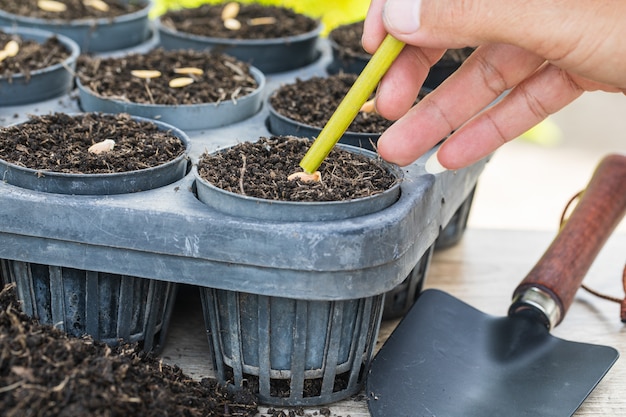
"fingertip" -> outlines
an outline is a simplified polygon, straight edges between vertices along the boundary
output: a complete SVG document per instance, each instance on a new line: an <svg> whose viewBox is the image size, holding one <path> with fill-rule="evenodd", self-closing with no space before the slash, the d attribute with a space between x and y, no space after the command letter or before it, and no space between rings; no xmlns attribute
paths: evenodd
<svg viewBox="0 0 626 417"><path fill-rule="evenodd" d="M420 20L421 0L388 0L385 4L382 15L385 26L391 34L400 34L405 35L414 33L418 31L420 27Z"/></svg>
<svg viewBox="0 0 626 417"><path fill-rule="evenodd" d="M384 133L379 139L377 143L377 151L381 158L390 163L403 167L411 164L415 160L408 158L406 152L401 149L396 143L393 138L389 138Z"/></svg>
<svg viewBox="0 0 626 417"><path fill-rule="evenodd" d="M389 142L386 137L384 132L379 138L376 144L376 148L377 152L381 158L390 163L402 166L396 159L392 148L388 142Z"/></svg>
<svg viewBox="0 0 626 417"><path fill-rule="evenodd" d="M468 144L463 141L457 140L460 138L455 136L447 139L439 148L437 152L437 159L440 164L450 170L456 170L465 168L475 163L483 158L484 156L480 149L477 149Z"/></svg>
<svg viewBox="0 0 626 417"><path fill-rule="evenodd" d="M371 54L375 52L386 35L386 31L383 25L382 18L382 12L384 5L384 0L373 0L370 4L366 17L364 21L363 34L361 38L361 43L365 51Z"/></svg>
<svg viewBox="0 0 626 417"><path fill-rule="evenodd" d="M427 160L425 164L425 169L427 173L434 174L438 174L444 172L448 170L445 166L443 166L439 160L438 156L438 152L433 152Z"/></svg>

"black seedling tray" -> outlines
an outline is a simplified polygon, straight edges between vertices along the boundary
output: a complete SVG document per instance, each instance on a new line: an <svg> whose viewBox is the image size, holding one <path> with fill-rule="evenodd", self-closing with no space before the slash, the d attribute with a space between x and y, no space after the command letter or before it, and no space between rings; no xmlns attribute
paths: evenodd
<svg viewBox="0 0 626 417"><path fill-rule="evenodd" d="M247 120L224 127L199 131L187 131L191 141L189 173L178 182L150 191L108 196L75 196L36 192L0 182L0 258L161 280L211 288L306 300L332 300L355 299L385 293L400 284L434 243L443 229L472 192L483 169L485 160L463 170L431 175L423 170L428 154L404 169L405 176L399 200L388 208L373 214L345 220L325 222L272 222L232 216L213 210L196 198L192 166L202 153L239 142L271 135L267 128L267 105ZM81 111L75 93L43 102L16 107L0 107L0 124L6 125L26 120L28 115L55 112L77 113ZM279 85L315 75L324 75L332 57L327 42L320 41L320 59L312 65L293 71L268 76L264 93L266 97Z"/></svg>

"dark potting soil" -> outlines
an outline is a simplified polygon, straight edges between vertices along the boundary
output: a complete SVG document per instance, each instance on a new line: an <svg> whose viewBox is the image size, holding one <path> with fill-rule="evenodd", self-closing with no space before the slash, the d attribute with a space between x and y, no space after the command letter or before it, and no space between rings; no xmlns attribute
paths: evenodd
<svg viewBox="0 0 626 417"><path fill-rule="evenodd" d="M45 326L23 314L16 298L14 285L7 285L0 293L0 415L8 417L53 416L140 417L184 416L188 417L253 416L257 414L256 398L252 393L244 389L231 393L211 379L196 381L185 375L179 367L163 364L158 358L142 351L137 345L123 344L112 348L88 337L74 338L51 326Z"/></svg>
<svg viewBox="0 0 626 417"><path fill-rule="evenodd" d="M91 174L134 171L161 165L174 159L185 152L185 146L181 139L166 131L160 131L154 123L134 120L127 114L104 114L92 113L73 115L56 113L42 116L33 116L26 122L0 129L0 159L25 167L45 171ZM113 149L105 153L95 154L88 152L89 147L106 139L112 139L116 142Z"/></svg>
<svg viewBox="0 0 626 417"><path fill-rule="evenodd" d="M45 7L40 7L39 0L0 0L0 10L17 15L46 19L72 20L91 18L105 18L114 17L131 13L145 8L149 6L149 2L142 0L131 0L127 1L119 0L101 0L108 6L104 8L99 8L96 3L83 0L53 0L66 6L64 11L46 11Z"/></svg>
<svg viewBox="0 0 626 417"><path fill-rule="evenodd" d="M167 51L159 48L143 54L131 54L121 57L100 58L84 55L80 56L77 65L77 74L82 84L100 96L135 103L169 105L216 103L227 100L236 100L258 89L258 84L251 74L249 65L230 56L216 52L185 50ZM141 78L131 74L135 70L157 70L162 74L155 78ZM170 81L185 78L192 80L191 84L179 87L170 87ZM193 69L196 73L180 73L187 69Z"/></svg>
<svg viewBox="0 0 626 417"><path fill-rule="evenodd" d="M0 61L0 77L9 80L14 76L21 73L28 81L30 78L30 74L34 71L58 64L66 60L72 53L54 36L49 38L42 44L32 40L22 39L18 34L12 34L0 31L0 49L4 49L7 44L11 41L15 41L20 46L17 53L14 57L9 56Z"/></svg>
<svg viewBox="0 0 626 417"><path fill-rule="evenodd" d="M204 153L198 163L199 176L219 188L238 194L271 200L292 201L340 201L365 197L380 193L392 187L399 180L385 166L382 160L370 158L335 147L320 166L321 181L309 183L286 179L290 174L302 171L299 162L311 145L311 141L302 138L274 136L270 138L262 138L256 142L246 142L212 154Z"/></svg>
<svg viewBox="0 0 626 417"><path fill-rule="evenodd" d="M342 56L349 57L358 57L369 58L370 54L365 51L362 46L361 41L363 33L363 21L359 21L352 23L339 26L333 29L328 35L329 40L340 47L338 50Z"/></svg>
<svg viewBox="0 0 626 417"><path fill-rule="evenodd" d="M362 57L369 58L370 54L365 51L362 46L361 41L363 33L363 20L349 24L338 26L330 32L328 36L330 40L335 42L340 48L339 52L347 57ZM469 56L475 48L467 47L466 48L450 49L445 52L440 61L454 63L463 63Z"/></svg>
<svg viewBox="0 0 626 417"><path fill-rule="evenodd" d="M319 22L307 16L297 13L290 9L281 7L255 4L240 4L240 9L235 18L242 26L236 30L226 28L222 19L222 11L227 3L213 5L206 4L196 8L173 10L167 12L161 18L162 24L178 31L208 37L234 39L269 39L293 36L310 32L319 26ZM265 20L253 20L259 18L270 18ZM266 22L260 24L254 22Z"/></svg>
<svg viewBox="0 0 626 417"><path fill-rule="evenodd" d="M298 79L293 83L284 85L278 88L270 97L270 104L279 114L303 124L320 128L324 127L357 78L355 74L340 73L324 77L315 77L305 80ZM371 133L381 133L390 126L393 122L374 112L359 112L348 128L348 132ZM370 98L374 97L373 93Z"/></svg>

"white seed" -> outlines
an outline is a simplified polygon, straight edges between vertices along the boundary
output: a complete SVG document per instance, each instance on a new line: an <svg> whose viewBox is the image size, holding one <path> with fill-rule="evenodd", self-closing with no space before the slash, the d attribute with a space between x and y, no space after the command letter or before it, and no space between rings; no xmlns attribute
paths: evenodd
<svg viewBox="0 0 626 417"><path fill-rule="evenodd" d="M272 17L260 17L256 18L253 18L248 20L248 24L252 26L267 25L275 24L276 22L276 18Z"/></svg>
<svg viewBox="0 0 626 417"><path fill-rule="evenodd" d="M222 10L221 17L222 20L225 21L229 19L233 19L237 17L239 13L240 9L240 7L239 3L235 2L230 2L226 4Z"/></svg>
<svg viewBox="0 0 626 417"><path fill-rule="evenodd" d="M5 46L3 50L7 55L8 57L12 57L16 56L19 51L19 44L14 40L10 40Z"/></svg>
<svg viewBox="0 0 626 417"><path fill-rule="evenodd" d="M111 139L106 139L104 140L96 143L90 147L88 148L88 152L91 153L95 154L99 154L107 152L113 149L115 144L115 141Z"/></svg>
<svg viewBox="0 0 626 417"><path fill-rule="evenodd" d="M371 99L371 100L365 102L360 109L360 112L369 113L374 113L376 112L375 105L375 99Z"/></svg>
<svg viewBox="0 0 626 417"><path fill-rule="evenodd" d="M4 61L7 57L9 57L8 53L4 50L0 50L0 62Z"/></svg>
<svg viewBox="0 0 626 417"><path fill-rule="evenodd" d="M52 0L39 0L37 4L37 5L41 10L49 12L53 12L57 13L59 12L63 12L67 10L67 6L63 3L58 1Z"/></svg>
<svg viewBox="0 0 626 417"><path fill-rule="evenodd" d="M237 19L231 18L232 19L228 19L224 20L223 24L225 28L235 31L240 29L241 27L241 23Z"/></svg>
<svg viewBox="0 0 626 417"><path fill-rule="evenodd" d="M203 70L199 68L193 67L184 67L180 68L175 68L174 71L176 74L191 75L201 75L203 74Z"/></svg>
<svg viewBox="0 0 626 417"><path fill-rule="evenodd" d="M301 181L305 183L313 182L317 182L321 181L321 173L318 171L313 172L315 173L309 174L305 172L297 172L292 174L288 176L287 180L291 181L299 179Z"/></svg>
<svg viewBox="0 0 626 417"><path fill-rule="evenodd" d="M160 71L156 70L131 70L131 75L138 78L147 79L157 78L161 76L162 75Z"/></svg>
<svg viewBox="0 0 626 417"><path fill-rule="evenodd" d="M100 11L105 12L109 11L110 7L107 3L101 0L83 0L83 4L88 7L90 7Z"/></svg>
<svg viewBox="0 0 626 417"><path fill-rule="evenodd" d="M178 77L180 78L175 78L170 81L169 83L169 87L174 88L179 88L187 86L193 83L195 79L188 77Z"/></svg>

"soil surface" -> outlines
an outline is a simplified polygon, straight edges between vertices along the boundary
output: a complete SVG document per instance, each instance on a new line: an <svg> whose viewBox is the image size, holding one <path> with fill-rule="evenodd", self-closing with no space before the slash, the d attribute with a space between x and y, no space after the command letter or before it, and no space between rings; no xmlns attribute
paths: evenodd
<svg viewBox="0 0 626 417"><path fill-rule="evenodd" d="M249 65L230 56L216 52L185 50L166 51L159 48L144 54L131 54L121 57L100 58L84 55L79 56L76 73L82 84L96 94L105 97L135 103L169 105L216 103L227 100L236 100L258 89L258 84L251 74ZM155 78L141 78L131 74L135 70L157 70L162 74ZM191 79L192 83L179 87L171 87L170 82L174 79ZM189 68L194 69L195 73L179 73Z"/></svg>
<svg viewBox="0 0 626 417"><path fill-rule="evenodd" d="M243 195L271 200L292 201L340 201L370 196L384 191L392 187L398 180L385 166L381 159L373 159L335 147L320 166L321 181L305 183L299 180L287 180L290 174L303 171L298 164L313 142L299 138L274 136L270 138L262 138L256 142L246 142L213 154L203 154L198 164L199 175L210 183L224 190Z"/></svg>
<svg viewBox="0 0 626 417"><path fill-rule="evenodd" d="M105 10L89 5L85 0L54 0L65 5L67 9L57 12L47 11L38 6L39 0L0 0L0 10L17 15L48 19L73 20L89 18L103 18L114 17L131 13L145 8L149 6L149 2L142 0L132 0L128 1L118 0L103 0L109 8Z"/></svg>
<svg viewBox="0 0 626 417"><path fill-rule="evenodd" d="M234 18L240 23L241 27L235 30L226 28L222 19L222 11L227 3L214 5L206 4L196 8L173 10L167 12L160 18L163 25L181 32L210 37L234 39L269 39L293 36L310 32L319 26L319 22L307 16L299 14L288 8L255 4L240 4L240 10ZM266 20L253 20L258 18L271 18ZM258 22L266 22L262 24L254 24Z"/></svg>
<svg viewBox="0 0 626 417"><path fill-rule="evenodd" d="M340 73L324 77L315 77L305 80L298 79L293 83L284 85L273 92L270 98L270 104L279 114L303 124L320 128L324 127L357 78L355 74ZM381 133L394 123L374 112L359 112L348 128L348 132L371 133ZM373 93L370 98L374 97Z"/></svg>
<svg viewBox="0 0 626 417"><path fill-rule="evenodd" d="M362 48L361 40L363 33L363 21L359 21L352 23L339 26L333 29L328 35L329 40L339 47L339 52L347 57L360 57L368 60L371 55Z"/></svg>
<svg viewBox="0 0 626 417"><path fill-rule="evenodd" d="M245 389L231 394L211 379L196 381L187 376L177 367L164 364L157 358L144 352L135 345L124 344L113 348L87 337L73 338L50 326L44 326L22 313L12 285L7 285L0 293L0 406L1 414L7 417L64 416L125 417L129 416L144 417L183 416L187 417L252 416L257 415L257 404L255 396Z"/></svg>
<svg viewBox="0 0 626 417"><path fill-rule="evenodd" d="M0 61L0 78L4 78L10 80L14 75L21 74L25 76L26 80L30 79L31 72L58 64L66 60L72 53L54 36L49 38L42 44L32 40L22 39L18 34L12 34L0 31L0 49L4 49L8 42L15 41L19 44L19 50L15 56L6 58Z"/></svg>
<svg viewBox="0 0 626 417"><path fill-rule="evenodd" d="M0 159L28 168L58 172L92 174L134 171L161 165L174 159L185 152L185 146L181 139L166 131L160 131L156 125L150 122L133 120L128 114L111 115L107 114L90 113L70 116L62 113L40 116L33 116L26 122L0 129ZM88 152L89 147L106 139L112 139L116 142L113 149L105 153L97 154Z"/></svg>

